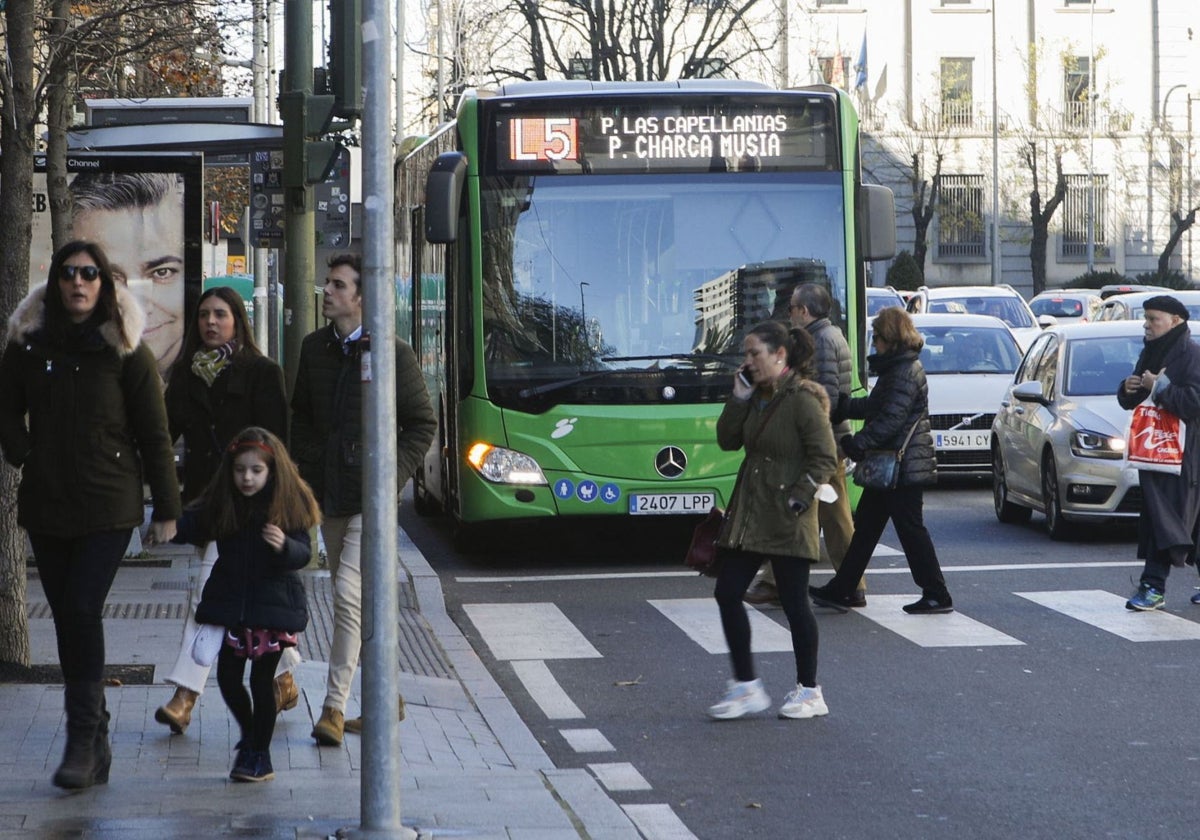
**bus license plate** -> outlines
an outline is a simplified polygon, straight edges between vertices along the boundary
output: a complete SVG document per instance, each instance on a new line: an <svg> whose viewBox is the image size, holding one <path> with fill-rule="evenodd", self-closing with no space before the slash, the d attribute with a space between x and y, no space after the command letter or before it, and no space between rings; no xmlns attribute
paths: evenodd
<svg viewBox="0 0 1200 840"><path fill-rule="evenodd" d="M971 432L935 432L935 448L942 450L965 450L988 449L990 441L990 432L984 431L973 431Z"/></svg>
<svg viewBox="0 0 1200 840"><path fill-rule="evenodd" d="M706 513L716 504L716 493L709 491L697 491L699 492L678 493L630 494L629 499L629 514L634 515L654 515Z"/></svg>

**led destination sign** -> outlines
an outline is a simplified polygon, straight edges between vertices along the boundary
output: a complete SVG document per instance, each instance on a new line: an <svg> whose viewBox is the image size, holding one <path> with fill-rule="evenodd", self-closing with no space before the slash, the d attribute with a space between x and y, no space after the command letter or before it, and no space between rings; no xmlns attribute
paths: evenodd
<svg viewBox="0 0 1200 840"><path fill-rule="evenodd" d="M728 171L835 168L837 164L831 102L805 99L794 103L703 102L688 108L675 103L600 105L580 103L551 110L542 105L536 113L498 113L494 122L496 142L492 157L495 172L552 172L558 174L610 173L648 171Z"/></svg>

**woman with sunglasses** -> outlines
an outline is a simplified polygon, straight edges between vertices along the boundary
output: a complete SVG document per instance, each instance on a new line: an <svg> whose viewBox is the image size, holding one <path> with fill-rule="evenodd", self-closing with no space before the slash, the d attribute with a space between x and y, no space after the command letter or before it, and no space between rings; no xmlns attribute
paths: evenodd
<svg viewBox="0 0 1200 840"><path fill-rule="evenodd" d="M184 445L182 494L185 504L198 499L220 467L228 443L246 427L263 427L281 439L286 439L288 411L283 372L279 365L261 353L255 342L252 326L239 293L228 286L210 288L201 295L179 359L171 366L165 398L172 439L182 436ZM155 711L155 720L181 735L190 725L192 711L208 679L210 667L195 663L190 647L198 628L194 614L217 558L215 541L201 549L176 663L163 679L176 687L172 697ZM291 671L301 661L295 647L286 647L281 658L275 684L275 704L278 712L296 707L299 696Z"/></svg>
<svg viewBox="0 0 1200 840"><path fill-rule="evenodd" d="M28 532L39 577L53 616L63 680L68 739L63 760L52 781L59 787L74 789L107 782L111 757L103 683L105 656L102 616L105 601L133 532L144 519L143 485L148 483L154 503L148 542L165 542L173 536L181 504L156 358L140 339L146 318L131 293L116 283L104 251L92 242L74 241L62 246L51 259L47 283L30 292L8 321L7 342L0 365L0 447L6 460L21 470L17 521Z"/></svg>

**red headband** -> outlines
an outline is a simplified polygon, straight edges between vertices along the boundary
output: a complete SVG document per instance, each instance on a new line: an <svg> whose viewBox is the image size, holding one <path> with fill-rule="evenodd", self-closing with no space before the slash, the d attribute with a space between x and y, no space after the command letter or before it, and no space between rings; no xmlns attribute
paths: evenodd
<svg viewBox="0 0 1200 840"><path fill-rule="evenodd" d="M251 448L257 448L267 453L273 457L274 453L271 447L264 442L252 440L236 440L229 445L227 451L231 454L235 454L243 450Z"/></svg>

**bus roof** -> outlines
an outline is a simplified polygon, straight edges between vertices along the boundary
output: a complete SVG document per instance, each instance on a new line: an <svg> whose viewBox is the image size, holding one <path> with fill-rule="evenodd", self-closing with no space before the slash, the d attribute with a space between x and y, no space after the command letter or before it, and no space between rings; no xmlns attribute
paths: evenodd
<svg viewBox="0 0 1200 840"><path fill-rule="evenodd" d="M518 81L504 84L493 90L477 90L475 94L481 98L496 96L519 98L530 98L593 93L645 93L672 90L700 93L706 92L719 93L756 92L773 89L761 82L724 79L682 79L670 81L612 81L556 80Z"/></svg>

